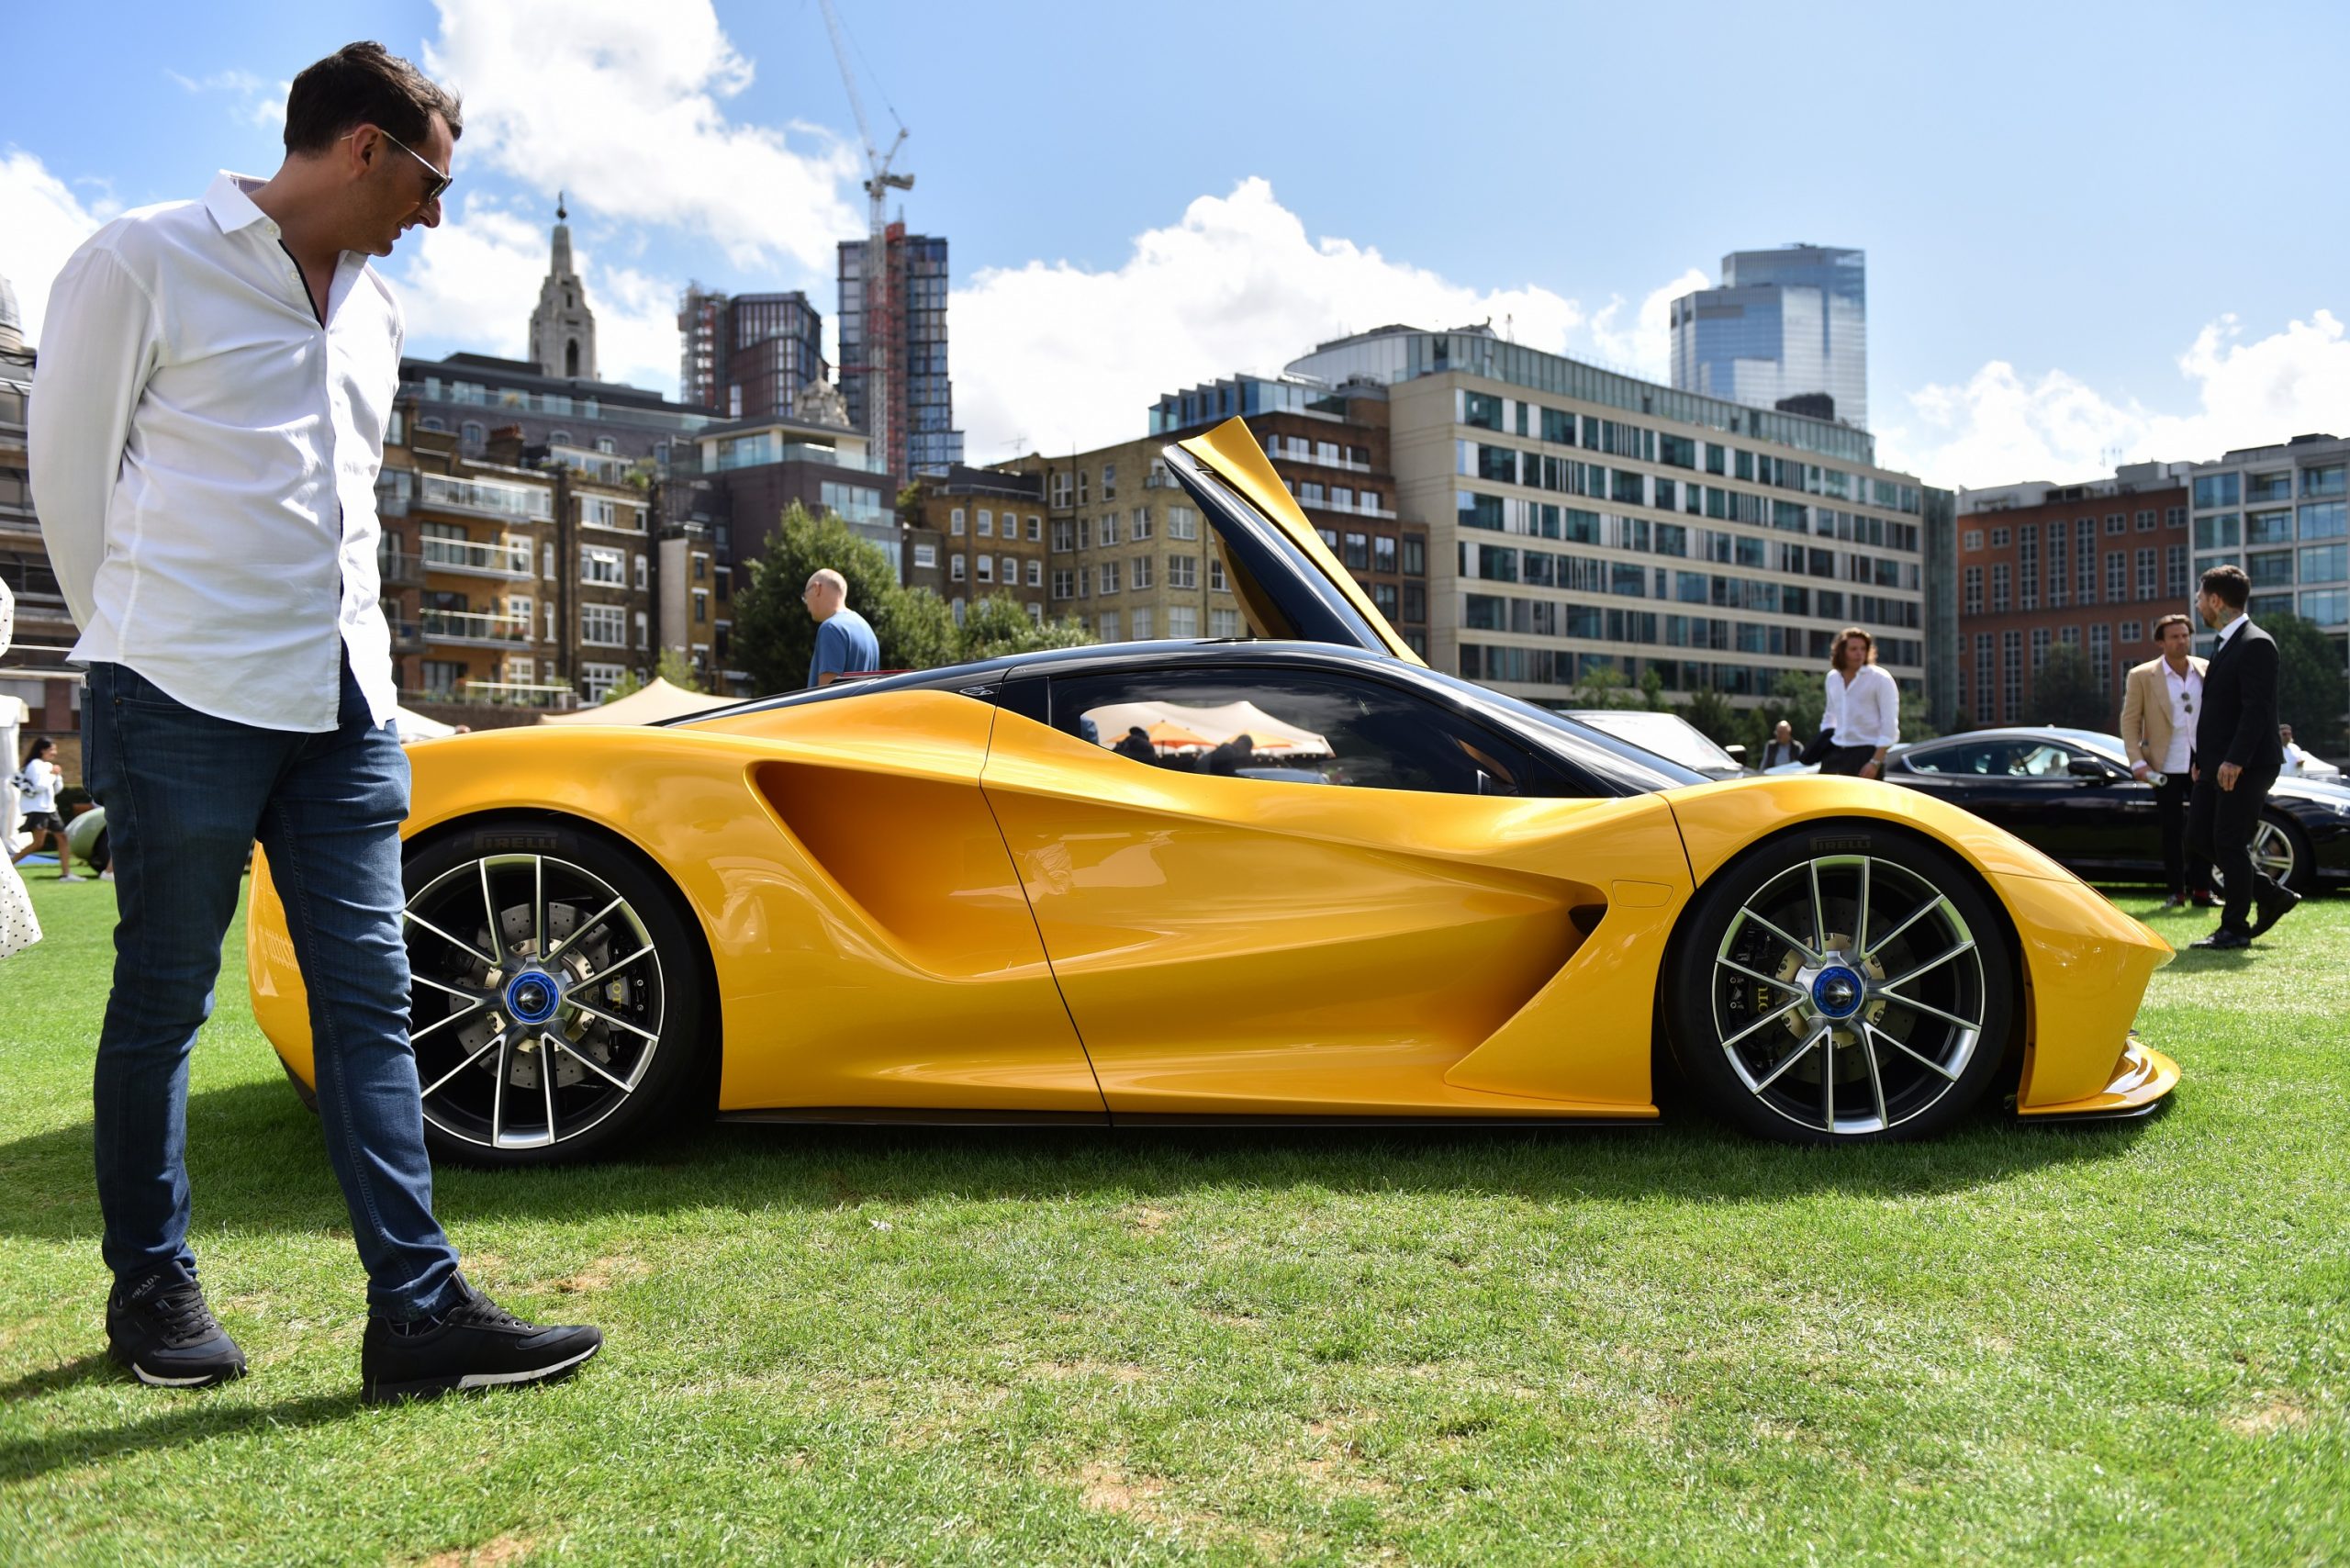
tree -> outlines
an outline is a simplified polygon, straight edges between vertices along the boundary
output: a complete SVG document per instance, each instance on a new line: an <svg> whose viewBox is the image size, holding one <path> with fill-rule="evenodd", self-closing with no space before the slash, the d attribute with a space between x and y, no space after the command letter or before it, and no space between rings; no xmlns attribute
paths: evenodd
<svg viewBox="0 0 2350 1568"><path fill-rule="evenodd" d="M1738 744L1741 737L1741 717L1723 693L1705 687L1693 693L1688 701L1677 711L1684 720L1718 745ZM1751 755L1759 756L1759 749L1751 749Z"/></svg>
<svg viewBox="0 0 2350 1568"><path fill-rule="evenodd" d="M2108 697L2100 688L2096 670L2079 646L2060 644L2051 649L2033 678L2031 701L2027 708L2027 722L2092 731L2106 730L2113 717Z"/></svg>
<svg viewBox="0 0 2350 1568"><path fill-rule="evenodd" d="M1013 599L995 594L970 605L957 637L959 658L974 661L1046 649L1089 645L1095 640L1080 621L1070 618L1036 622Z"/></svg>
<svg viewBox="0 0 2350 1568"><path fill-rule="evenodd" d="M807 579L824 566L838 571L848 583L848 603L872 625L879 644L882 668L926 668L949 662L957 656L957 631L946 605L934 594L902 587L882 547L856 534L836 516L812 517L797 502L786 509L775 535L733 597L733 652L760 690L779 692L802 687L813 655L816 625L802 599Z"/></svg>
<svg viewBox="0 0 2350 1568"><path fill-rule="evenodd" d="M1903 688L1900 692L1898 713L1898 738L1905 743L1935 738L1942 733L1930 720L1929 705L1923 692ZM2105 722L2085 727L2101 731L2107 727ZM1963 730L1970 726L1962 722L1957 728ZM2118 716L2118 708L2112 711Z"/></svg>
<svg viewBox="0 0 2350 1568"><path fill-rule="evenodd" d="M2344 749L2344 718L2350 706L2350 677L2345 677L2342 648L2313 623L2295 614L2263 616L2260 624L2277 642L2279 655L2278 711L2280 722L2293 727L2297 745L2321 755L2337 754Z"/></svg>
<svg viewBox="0 0 2350 1568"><path fill-rule="evenodd" d="M707 689L689 658L681 649L663 648L658 656L653 677L687 691L705 692ZM633 694L651 684L632 668L609 689L604 701L610 702Z"/></svg>
<svg viewBox="0 0 2350 1568"><path fill-rule="evenodd" d="M1825 704L1824 680L1816 673L1786 669L1778 675L1770 695L1756 707L1746 711L1745 741L1750 757L1757 757L1781 721L1788 722L1797 747L1807 745L1818 731Z"/></svg>
<svg viewBox="0 0 2350 1568"><path fill-rule="evenodd" d="M901 524L919 527L923 525L923 503L925 492L923 481L917 478L901 487L896 493L894 510L897 519Z"/></svg>
<svg viewBox="0 0 2350 1568"><path fill-rule="evenodd" d="M1662 673L1652 665L1643 670L1639 686L1640 702L1650 711L1667 711L1671 705L1664 695L1665 688Z"/></svg>
<svg viewBox="0 0 2350 1568"><path fill-rule="evenodd" d="M1621 671L1611 664L1606 665L1587 663L1581 678L1573 689L1573 707L1580 709L1601 709L1639 706L1640 698L1628 685Z"/></svg>

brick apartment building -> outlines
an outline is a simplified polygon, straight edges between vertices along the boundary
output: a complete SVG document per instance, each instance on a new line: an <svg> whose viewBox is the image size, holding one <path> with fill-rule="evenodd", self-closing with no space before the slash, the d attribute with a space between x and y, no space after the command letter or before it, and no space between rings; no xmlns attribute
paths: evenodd
<svg viewBox="0 0 2350 1568"><path fill-rule="evenodd" d="M1958 708L1977 725L2027 722L2032 711L2033 682L2053 647L2082 649L2118 716L2126 671L2153 655L2151 627L2163 614L2190 610L2191 592L2187 464L2143 463L2121 466L2111 479L2063 487L2038 481L1961 493L1958 504L1959 660Z"/></svg>

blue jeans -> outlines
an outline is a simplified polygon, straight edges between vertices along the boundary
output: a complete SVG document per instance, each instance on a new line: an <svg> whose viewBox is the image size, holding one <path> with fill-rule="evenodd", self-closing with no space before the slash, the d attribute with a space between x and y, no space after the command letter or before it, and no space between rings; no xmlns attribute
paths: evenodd
<svg viewBox="0 0 2350 1568"><path fill-rule="evenodd" d="M162 1271L194 1278L185 1151L188 1056L212 1008L223 946L252 842L263 843L308 993L319 1111L368 1281L370 1311L399 1320L430 1315L453 1303L457 1257L433 1216L417 1070L408 1035L410 979L400 914L404 905L398 829L408 811L408 767L392 725L376 726L346 663L338 729L319 734L268 730L206 715L179 703L125 665L93 664L84 709L84 778L106 812L119 911L116 966L95 1067L95 1153L106 1260L121 1287Z"/></svg>

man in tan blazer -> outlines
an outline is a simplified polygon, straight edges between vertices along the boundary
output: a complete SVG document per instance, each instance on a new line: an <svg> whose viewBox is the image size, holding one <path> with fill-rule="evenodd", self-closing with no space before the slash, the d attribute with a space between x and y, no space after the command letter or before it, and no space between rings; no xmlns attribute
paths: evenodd
<svg viewBox="0 0 2350 1568"><path fill-rule="evenodd" d="M2208 907L2212 903L2209 860L2188 857L2186 826L2191 787L2189 761L2207 661L2191 655L2192 626L2187 615L2175 613L2157 620L2153 635L2161 655L2129 671L2120 728L2134 777L2143 781L2159 774L2154 789L2168 894L2163 908Z"/></svg>

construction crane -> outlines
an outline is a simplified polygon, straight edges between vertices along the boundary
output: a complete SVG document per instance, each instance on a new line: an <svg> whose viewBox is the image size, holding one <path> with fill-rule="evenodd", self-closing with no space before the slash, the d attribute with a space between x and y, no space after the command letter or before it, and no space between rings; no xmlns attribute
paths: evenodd
<svg viewBox="0 0 2350 1568"><path fill-rule="evenodd" d="M893 475L898 470L893 412L894 372L901 313L896 308L889 262L886 204L888 191L912 189L915 176L891 168L909 133L901 121L886 153L878 147L860 99L845 33L833 0L819 0L866 154L870 175L863 185L869 198L869 232L858 268L862 303L862 364L853 372L862 375L867 430L871 452ZM850 374L853 368L844 362L842 372Z"/></svg>

